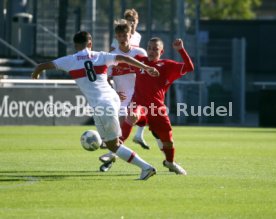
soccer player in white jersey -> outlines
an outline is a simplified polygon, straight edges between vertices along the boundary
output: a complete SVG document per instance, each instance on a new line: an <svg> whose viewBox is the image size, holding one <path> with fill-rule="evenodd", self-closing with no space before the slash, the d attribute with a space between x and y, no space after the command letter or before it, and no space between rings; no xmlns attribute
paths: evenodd
<svg viewBox="0 0 276 219"><path fill-rule="evenodd" d="M131 26L131 32L130 45L133 47L138 47L140 46L141 36L136 30L139 22L139 18L138 13L135 9L127 9L124 13L124 19L128 21L128 22ZM115 36L112 42L110 51L111 51L119 47L119 45L118 41Z"/></svg>
<svg viewBox="0 0 276 219"><path fill-rule="evenodd" d="M125 63L120 63L116 66L112 66L109 70L110 75L113 79L115 87L114 87L118 94L120 94L122 98L121 101L121 108L119 116L120 116L120 123L123 123L127 115L127 107L132 97L134 90L135 80L136 76L135 69L131 66ZM147 56L146 51L142 48L136 47L132 47L130 44L131 32L131 28L127 21L123 19L115 21L115 32L116 38L119 43L119 47L110 52L113 54L116 54L134 57L134 58L138 55Z"/></svg>
<svg viewBox="0 0 276 219"><path fill-rule="evenodd" d="M134 9L126 9L124 13L124 19L128 22L131 27L131 36L128 43L132 47L140 47L141 35L136 31L139 21L139 17L138 12ZM137 130L132 141L138 144L145 149L149 149L150 148L147 144L143 136L145 124L137 124ZM110 51L116 50L120 47L120 43L118 41L117 37L115 37L112 42ZM136 81L132 81L131 84L134 84L135 82ZM133 92L132 93L132 94L126 97L132 96ZM129 86L127 87L126 88L127 91Z"/></svg>
<svg viewBox="0 0 276 219"><path fill-rule="evenodd" d="M128 64L124 63L120 63L117 65L109 68L109 75L113 78L114 84L114 88L121 98L121 105L119 114L119 118L120 124L123 124L127 116L127 108L130 102L134 92L134 88L136 75L134 68ZM131 31L131 27L127 21L123 19L115 21L115 34L116 38L119 43L119 47L110 52L114 54L129 56L136 58L135 57L139 55L143 56L147 56L146 51L142 48L137 47L133 47L130 45ZM104 163L99 169L104 172L111 167L112 163L110 160L115 161L115 157L113 158L114 153L110 152L99 157L99 160ZM150 149L147 145L142 143L141 146L145 149ZM145 124L141 124L144 126L145 126Z"/></svg>
<svg viewBox="0 0 276 219"><path fill-rule="evenodd" d="M92 108L100 107L104 110L99 115L95 114L93 117L98 131L109 150L113 152L122 159L141 168L140 180L146 180L157 172L154 167L153 167L141 158L133 151L119 142L119 138L121 135L121 131L118 116L120 105L120 100L116 92L109 84L107 80L107 70L108 66L117 64L123 62L145 70L152 76L158 76L159 72L155 68L149 67L131 57L121 55L117 55L104 52L98 52L92 51L92 37L88 32L83 31L76 33L73 39L77 53L59 58L55 60L37 65L32 74L32 79L38 79L43 70L52 69L59 69L68 72L75 81L80 89L87 99Z"/></svg>

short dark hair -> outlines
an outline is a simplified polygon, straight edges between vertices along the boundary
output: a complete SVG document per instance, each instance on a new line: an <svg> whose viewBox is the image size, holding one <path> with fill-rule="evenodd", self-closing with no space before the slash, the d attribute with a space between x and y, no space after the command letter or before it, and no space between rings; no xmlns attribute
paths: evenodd
<svg viewBox="0 0 276 219"><path fill-rule="evenodd" d="M151 42L157 42L155 43L160 42L163 47L164 45L164 43L162 39L158 37L153 37L148 41Z"/></svg>
<svg viewBox="0 0 276 219"><path fill-rule="evenodd" d="M116 34L119 33L127 33L131 31L131 27L128 22L124 19L118 19L120 20L115 20L114 25L115 23L115 28L114 30Z"/></svg>
<svg viewBox="0 0 276 219"><path fill-rule="evenodd" d="M80 31L74 35L73 39L74 43L78 44L82 44L90 42L88 41L93 39L92 38L92 37L90 33L86 31Z"/></svg>

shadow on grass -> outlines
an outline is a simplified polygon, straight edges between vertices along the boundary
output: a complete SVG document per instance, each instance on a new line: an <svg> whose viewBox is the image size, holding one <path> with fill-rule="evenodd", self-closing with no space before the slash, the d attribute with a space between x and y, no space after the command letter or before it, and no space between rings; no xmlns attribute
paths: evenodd
<svg viewBox="0 0 276 219"><path fill-rule="evenodd" d="M129 172L124 173L120 172L115 172L113 171L108 173L104 173L97 171L0 171L0 183L3 182L21 182L33 180L38 181L49 181L70 180L110 180L111 177L119 177L138 176L139 172L135 173Z"/></svg>

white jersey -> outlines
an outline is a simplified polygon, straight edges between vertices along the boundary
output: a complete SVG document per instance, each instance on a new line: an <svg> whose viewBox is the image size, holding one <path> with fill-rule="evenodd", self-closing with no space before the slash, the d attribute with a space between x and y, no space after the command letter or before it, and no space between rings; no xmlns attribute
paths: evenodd
<svg viewBox="0 0 276 219"><path fill-rule="evenodd" d="M135 31L133 35L131 35L130 41L130 45L133 47L138 47L140 46L141 36L139 33ZM115 49L119 47L118 41L114 38L112 42L111 47L115 48Z"/></svg>
<svg viewBox="0 0 276 219"><path fill-rule="evenodd" d="M111 87L107 81L107 74L108 66L113 65L117 65L117 62L115 61L116 55L104 52L99 52L91 51L87 48L72 55L70 55L57 59L53 61L57 68L68 72L75 81L82 92L86 97L91 107L92 107L96 110L93 116L98 132L104 141L108 141L113 140L121 136L121 131L118 117L120 102L118 95ZM97 113L97 106L100 111Z"/></svg>
<svg viewBox="0 0 276 219"><path fill-rule="evenodd" d="M116 92L113 90L107 81L107 76L108 66L113 65L117 65L117 62L115 61L116 55L104 52L98 52L92 51L87 48L74 54L59 58L53 61L57 69L60 69L68 72L75 81L82 92L86 97L90 105L93 107L97 106L106 101L113 100L115 96L117 96Z"/></svg>
<svg viewBox="0 0 276 219"><path fill-rule="evenodd" d="M121 101L121 106L119 115L122 116L127 115L127 107L130 102L134 92L135 81L136 77L135 68L125 63L120 63L116 66L110 67L109 70L112 73L109 73L113 78L114 83L115 87L114 87L117 92L123 92L126 97L126 99ZM126 53L117 48L110 53L115 54L121 55L130 56L135 58L138 55L147 56L146 52L143 48L139 48L133 47Z"/></svg>
<svg viewBox="0 0 276 219"><path fill-rule="evenodd" d="M135 67L130 66L129 64L123 63L119 63L118 65L114 67L115 66L110 67L109 72L110 70L109 75L111 76L115 76L129 74L135 74ZM131 47L131 48L128 52L124 52L117 48L110 52L112 54L128 56L136 58L134 57L138 56L136 55L147 56L147 52L142 48L136 47Z"/></svg>

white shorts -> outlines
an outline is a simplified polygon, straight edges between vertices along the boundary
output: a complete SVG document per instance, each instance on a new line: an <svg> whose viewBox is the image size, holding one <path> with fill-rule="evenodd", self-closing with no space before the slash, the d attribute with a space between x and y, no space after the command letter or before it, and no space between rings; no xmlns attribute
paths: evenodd
<svg viewBox="0 0 276 219"><path fill-rule="evenodd" d="M121 100L121 105L119 113L119 116L126 116L127 114L127 107L129 104L132 98L134 92L134 88L135 84L136 74L132 73L130 74L115 76L113 76L113 80L115 84L115 88L116 92L123 92L126 97L126 99L122 101Z"/></svg>
<svg viewBox="0 0 276 219"><path fill-rule="evenodd" d="M113 101L105 102L97 106L97 112L95 112L93 116L95 124L96 127L98 131L104 142L116 139L122 135L119 121L118 116L120 105L120 101L118 97L117 97L113 99L115 100Z"/></svg>

